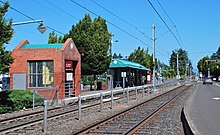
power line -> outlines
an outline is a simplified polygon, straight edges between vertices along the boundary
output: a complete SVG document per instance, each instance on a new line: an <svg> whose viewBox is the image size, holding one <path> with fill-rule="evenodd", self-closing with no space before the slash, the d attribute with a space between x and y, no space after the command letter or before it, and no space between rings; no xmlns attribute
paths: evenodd
<svg viewBox="0 0 220 135"><path fill-rule="evenodd" d="M13 10L26 17L29 19L35 21L33 20L37 20L33 18L28 15L27 15L24 13L18 10L11 6L8 7ZM49 26L47 26L48 28L54 31L63 35L65 34ZM4 2L0 0L0 2L4 4ZM39 24L41 24L40 21Z"/></svg>
<svg viewBox="0 0 220 135"><path fill-rule="evenodd" d="M152 41L152 38L148 36L143 32L136 26L130 23L124 19L120 17L114 13L102 6L93 0L90 0L95 4L109 13L120 20L124 22L132 27L144 36L149 40ZM169 54L167 51L162 48L158 47L159 48L163 50L168 54ZM164 33L165 36L166 33L168 32ZM164 35L161 36L159 37L163 37L162 36Z"/></svg>
<svg viewBox="0 0 220 135"><path fill-rule="evenodd" d="M33 0L33 2L34 2L39 5L39 6L44 8L52 13L65 19L69 21L70 22L71 22L73 21L69 18L63 15L58 12L57 12L54 10L50 8L48 7L50 6L44 6L47 4L42 4L42 2L40 2L37 0Z"/></svg>
<svg viewBox="0 0 220 135"><path fill-rule="evenodd" d="M130 36L142 43L146 45L151 48L152 48L152 47L137 37L135 36L123 29L111 22L107 20L105 21L114 27L125 33ZM98 15L94 12L88 9L82 5L73 0L69 0L72 2L82 8L89 12L98 17L100 15ZM164 54L158 51L159 53L165 56L169 59L169 57L168 57Z"/></svg>
<svg viewBox="0 0 220 135"><path fill-rule="evenodd" d="M159 17L165 25L167 28L171 33L181 48L183 48L181 44L175 35L172 31L168 26L164 19L163 19L159 13L150 1L151 0L147 0L148 2L154 10Z"/></svg>
<svg viewBox="0 0 220 135"><path fill-rule="evenodd" d="M156 1L160 4L159 5L162 9L165 14L168 18L175 28L178 36L183 46L184 46L184 44L178 31L177 27L172 20L165 10L162 5L159 1L159 0Z"/></svg>
<svg viewBox="0 0 220 135"><path fill-rule="evenodd" d="M187 53L192 55L196 54L200 54L209 53L213 53L213 51L209 51L205 52L193 52Z"/></svg>
<svg viewBox="0 0 220 135"><path fill-rule="evenodd" d="M51 2L47 0L45 0L45 1L59 10L64 13L68 15L76 20L80 20L80 19L67 12L61 8L60 8Z"/></svg>
<svg viewBox="0 0 220 135"><path fill-rule="evenodd" d="M152 47L137 37L135 36L123 29L111 22L107 20L105 21L114 27L125 33L130 36L142 43L146 45L151 48L152 48ZM96 16L100 16L98 15L94 12L88 9L82 5L73 0L69 0L72 2L82 8L86 10Z"/></svg>
<svg viewBox="0 0 220 135"><path fill-rule="evenodd" d="M140 33L146 37L147 39L151 40L153 39L148 36L143 32L139 29L137 29L139 28L135 26L122 18L112 12L99 4L93 0L91 0L92 2L96 4L96 5L100 7L112 15L124 22L129 25L135 29Z"/></svg>
<svg viewBox="0 0 220 135"><path fill-rule="evenodd" d="M123 29L118 26L107 20L106 21L106 22L118 29L132 37L144 44L152 48L152 47L141 40L135 36ZM88 11L94 15L98 17L100 15L98 15L92 11L88 9L80 4L73 0L69 0L72 2L84 9Z"/></svg>

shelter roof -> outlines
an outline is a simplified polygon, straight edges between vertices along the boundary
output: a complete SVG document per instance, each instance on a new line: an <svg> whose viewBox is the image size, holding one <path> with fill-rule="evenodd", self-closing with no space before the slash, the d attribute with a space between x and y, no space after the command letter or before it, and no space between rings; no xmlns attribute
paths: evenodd
<svg viewBox="0 0 220 135"><path fill-rule="evenodd" d="M130 60L122 59L113 59L110 64L109 68L130 68L142 70L150 70L150 69L145 67L142 65L138 63L129 61Z"/></svg>
<svg viewBox="0 0 220 135"><path fill-rule="evenodd" d="M62 48L63 44L64 43L60 44L25 44L20 48L27 49L44 49L53 48L57 48L59 50Z"/></svg>

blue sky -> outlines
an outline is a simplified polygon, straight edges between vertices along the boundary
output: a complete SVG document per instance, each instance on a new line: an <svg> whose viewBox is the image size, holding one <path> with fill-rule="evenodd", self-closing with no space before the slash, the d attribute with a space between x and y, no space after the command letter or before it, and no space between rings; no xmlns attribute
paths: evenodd
<svg viewBox="0 0 220 135"><path fill-rule="evenodd" d="M220 1L214 0L171 0L159 0L163 7L177 27L180 36L183 43L183 49L189 53L189 57L195 69L198 61L198 60L205 56L209 56L213 53L217 51L218 47L220 47L220 21L219 10ZM170 32L167 33L161 37L161 35L167 31L167 29L150 5L147 0L94 0L99 4L136 27L141 31L145 33L148 37L152 37L152 24L155 24L156 28L156 37L160 37L156 40L156 57L165 64L168 64L171 51L180 48L180 46ZM93 17L97 17L75 4L70 0L24 0L20 1L16 0L9 0L10 5L21 12L37 20L39 19L43 19L45 25L49 26L63 33L68 33L74 23L75 25L87 12ZM139 40L125 33L108 23L109 32L115 35L112 39L120 41L113 43L113 53L122 54L122 56L127 56L139 46L146 49L149 48L149 52L152 53L152 41L144 36L133 27L110 14L95 4L90 0L73 0L89 9L93 12L139 39ZM15 33L9 45L7 45L7 49L11 50L15 48L22 40L26 39L31 43L47 43L49 33L53 31L49 29L43 34L39 33L36 29L39 24L26 24L28 25L13 26ZM156 0L150 0L180 42L181 42L175 28L163 11ZM9 9L6 18L12 18L14 22L18 22L29 21L30 19L22 15L11 9ZM60 35L62 34L56 33L56 34Z"/></svg>

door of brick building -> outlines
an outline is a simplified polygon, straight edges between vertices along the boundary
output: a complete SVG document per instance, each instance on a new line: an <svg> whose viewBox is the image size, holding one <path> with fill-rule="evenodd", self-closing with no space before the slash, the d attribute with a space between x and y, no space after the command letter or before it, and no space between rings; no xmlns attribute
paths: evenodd
<svg viewBox="0 0 220 135"><path fill-rule="evenodd" d="M13 89L22 90L26 90L26 74L13 74Z"/></svg>

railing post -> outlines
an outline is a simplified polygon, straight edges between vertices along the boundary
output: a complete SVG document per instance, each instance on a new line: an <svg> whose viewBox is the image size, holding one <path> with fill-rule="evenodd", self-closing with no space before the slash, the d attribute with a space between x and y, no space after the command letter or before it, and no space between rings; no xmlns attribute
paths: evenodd
<svg viewBox="0 0 220 135"><path fill-rule="evenodd" d="M113 109L113 98L114 94L113 96L113 90L111 88L111 109Z"/></svg>
<svg viewBox="0 0 220 135"><path fill-rule="evenodd" d="M47 100L44 100L44 125L43 132L46 133L47 131L47 111L48 107L47 104Z"/></svg>
<svg viewBox="0 0 220 135"><path fill-rule="evenodd" d="M68 83L69 89L69 99L70 97L70 83Z"/></svg>
<svg viewBox="0 0 220 135"><path fill-rule="evenodd" d="M137 99L137 87L135 85L135 89L136 101Z"/></svg>
<svg viewBox="0 0 220 135"><path fill-rule="evenodd" d="M32 106L33 106L32 110L34 110L35 106L35 94L34 96L35 90L33 90L32 95L33 93L33 97L32 104L33 102Z"/></svg>
<svg viewBox="0 0 220 135"><path fill-rule="evenodd" d="M101 90L100 95L100 112L102 112L103 106L103 94Z"/></svg>
<svg viewBox="0 0 220 135"><path fill-rule="evenodd" d="M129 103L129 86L127 89L127 103Z"/></svg>
<svg viewBox="0 0 220 135"><path fill-rule="evenodd" d="M81 95L79 95L78 98L78 120L81 120Z"/></svg>

